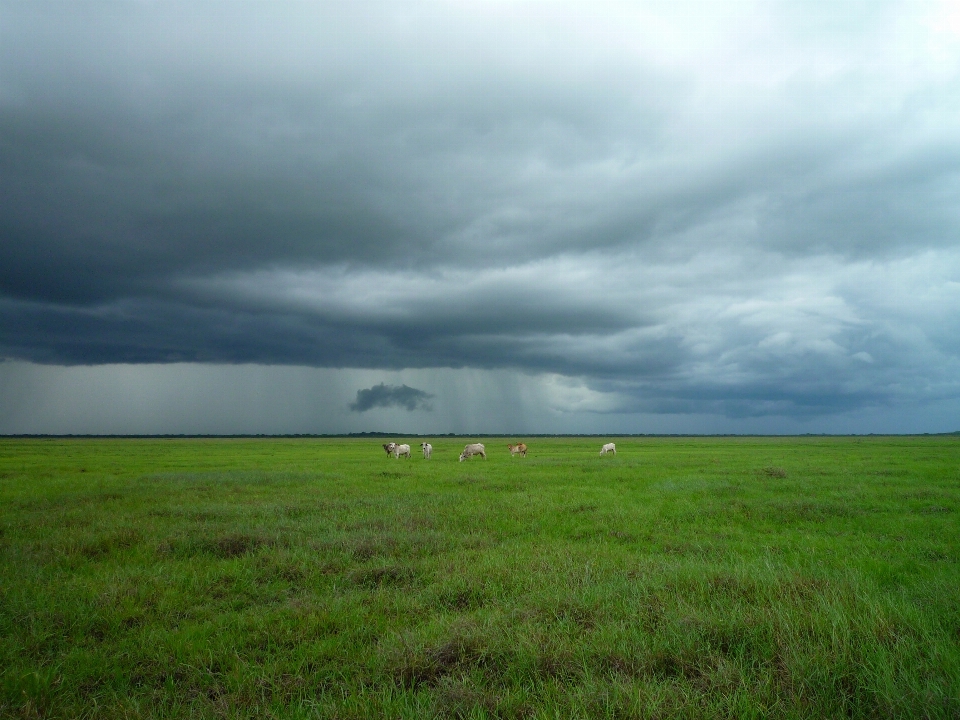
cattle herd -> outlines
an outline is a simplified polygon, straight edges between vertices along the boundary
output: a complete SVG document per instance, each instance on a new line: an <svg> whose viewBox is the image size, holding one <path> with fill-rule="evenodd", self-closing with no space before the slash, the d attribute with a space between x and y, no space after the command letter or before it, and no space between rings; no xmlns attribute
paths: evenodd
<svg viewBox="0 0 960 720"><path fill-rule="evenodd" d="M398 459L402 456L411 458L411 449L409 444L399 444L395 442L390 442L382 445L387 455ZM485 446L481 443L471 443L466 445L459 457L460 462L475 456L479 456L486 460L486 453ZM518 455L526 457L528 446L522 442L517 444L507 444L511 456ZM616 455L616 447L614 443L605 443L600 450L600 457L609 454ZM431 459L433 448L429 442L422 442L421 447L424 459Z"/></svg>

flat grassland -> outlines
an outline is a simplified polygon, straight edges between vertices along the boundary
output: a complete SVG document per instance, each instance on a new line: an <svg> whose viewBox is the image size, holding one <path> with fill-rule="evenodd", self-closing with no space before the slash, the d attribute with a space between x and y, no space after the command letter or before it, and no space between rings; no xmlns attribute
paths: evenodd
<svg viewBox="0 0 960 720"><path fill-rule="evenodd" d="M878 438L618 438L618 456L598 457L600 438L530 439L527 459L509 457L505 439L486 439L489 460L456 461L466 439L436 438L433 460L422 460L415 439L413 460L388 458L374 439L307 439L0 440L0 716L83 717L758 717L960 717L960 436Z"/></svg>

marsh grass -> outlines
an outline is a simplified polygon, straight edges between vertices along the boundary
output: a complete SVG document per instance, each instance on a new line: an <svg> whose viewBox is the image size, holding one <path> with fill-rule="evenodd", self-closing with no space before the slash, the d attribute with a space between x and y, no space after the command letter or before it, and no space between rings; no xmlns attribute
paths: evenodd
<svg viewBox="0 0 960 720"><path fill-rule="evenodd" d="M956 437L911 438L617 439L618 456L598 459L596 440L565 438L533 440L526 460L493 451L487 461L456 462L462 443L440 438L431 461L387 459L377 443L357 440L0 440L0 715L31 717L643 717L959 717L960 703L960 441Z"/></svg>

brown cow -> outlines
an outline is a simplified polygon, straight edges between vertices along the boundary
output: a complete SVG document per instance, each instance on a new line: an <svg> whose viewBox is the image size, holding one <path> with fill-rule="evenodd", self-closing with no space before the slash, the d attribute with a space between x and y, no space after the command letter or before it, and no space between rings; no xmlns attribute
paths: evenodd
<svg viewBox="0 0 960 720"><path fill-rule="evenodd" d="M522 457L526 457L527 447L523 442L518 444L508 444L508 448L512 456L518 454Z"/></svg>

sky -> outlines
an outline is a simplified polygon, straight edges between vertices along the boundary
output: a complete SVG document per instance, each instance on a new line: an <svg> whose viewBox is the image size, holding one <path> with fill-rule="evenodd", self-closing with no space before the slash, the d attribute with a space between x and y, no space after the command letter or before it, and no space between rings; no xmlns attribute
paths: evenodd
<svg viewBox="0 0 960 720"><path fill-rule="evenodd" d="M955 2L429 2L419 3L21 2L0 0L0 433L820 433L903 433L960 431L960 5Z"/></svg>

